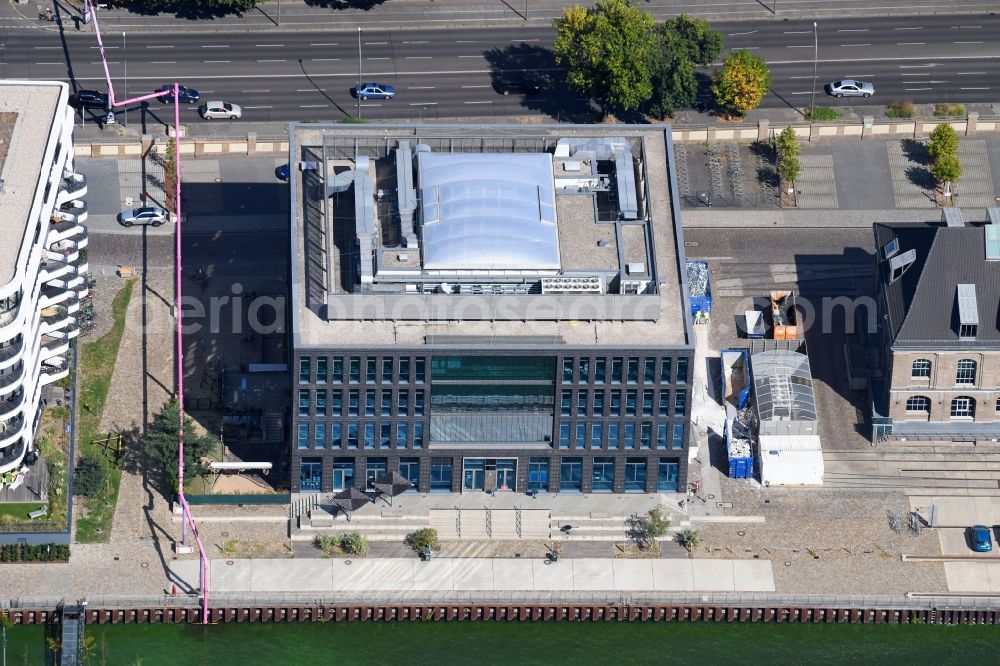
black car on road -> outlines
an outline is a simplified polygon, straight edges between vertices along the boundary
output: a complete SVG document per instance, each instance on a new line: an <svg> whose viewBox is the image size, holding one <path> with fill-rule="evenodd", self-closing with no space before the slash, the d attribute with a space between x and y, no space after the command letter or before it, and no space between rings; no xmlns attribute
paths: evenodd
<svg viewBox="0 0 1000 666"><path fill-rule="evenodd" d="M494 80L493 87L497 93L507 96L513 94L528 96L533 96L541 93L541 86L531 81L518 77L503 76Z"/></svg>
<svg viewBox="0 0 1000 666"><path fill-rule="evenodd" d="M109 95L96 90L80 89L74 95L72 101L72 105L79 110L88 109L94 109L107 110L109 107Z"/></svg>

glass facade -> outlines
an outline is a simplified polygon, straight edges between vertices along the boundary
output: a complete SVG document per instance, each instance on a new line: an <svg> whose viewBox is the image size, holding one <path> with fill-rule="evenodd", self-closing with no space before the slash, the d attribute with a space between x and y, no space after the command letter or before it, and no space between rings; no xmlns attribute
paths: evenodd
<svg viewBox="0 0 1000 666"><path fill-rule="evenodd" d="M340 489L363 472L365 480L357 479L359 488L367 484L370 460L382 460L421 487L420 492L482 490L495 481L497 489L546 492L645 492L648 480L650 491L672 492L687 483L686 446L685 425L689 408L688 387L690 360L681 356L665 357L641 353L601 356L597 350L578 356L564 356L562 349L551 355L483 355L451 354L444 356L372 352L338 353L333 351L296 358L291 431L295 439L291 457L298 467L313 454L321 465L296 475L293 492ZM534 442L549 449L529 455L480 441L476 450L457 449L446 458L438 449L427 450L428 442L443 432L433 419L454 414L455 423L441 422L444 427L463 428L461 419L502 420L523 414ZM668 452L676 458L652 457Z"/></svg>

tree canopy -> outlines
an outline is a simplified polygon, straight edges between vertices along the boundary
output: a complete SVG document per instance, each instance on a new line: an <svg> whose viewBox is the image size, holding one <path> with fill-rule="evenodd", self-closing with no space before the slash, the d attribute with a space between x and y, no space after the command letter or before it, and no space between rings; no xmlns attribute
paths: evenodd
<svg viewBox="0 0 1000 666"><path fill-rule="evenodd" d="M654 116L661 117L671 116L679 108L692 106L697 102L698 82L695 73L696 67L710 65L723 51L724 37L720 32L713 30L708 22L682 14L666 21L656 28L657 47L653 54L650 69L653 84L650 111Z"/></svg>
<svg viewBox="0 0 1000 666"><path fill-rule="evenodd" d="M761 104L771 85L771 76L765 61L760 57L746 50L736 50L725 59L722 70L717 71L712 89L718 105L723 109L738 116L743 116L748 112Z"/></svg>
<svg viewBox="0 0 1000 666"><path fill-rule="evenodd" d="M801 171L801 165L798 157L801 150L795 130L791 127L786 127L778 136L776 141L777 157L777 173L783 181L790 184L796 180Z"/></svg>
<svg viewBox="0 0 1000 666"><path fill-rule="evenodd" d="M934 162L931 168L931 172L936 181L945 185L945 193L950 195L951 189L951 184L960 179L963 173L963 167L957 154L951 153L940 155Z"/></svg>
<svg viewBox="0 0 1000 666"><path fill-rule="evenodd" d="M170 484L170 489L175 492L178 488L178 431L179 411L176 399L172 399L164 405L160 412L155 415L142 444L143 449L155 466L159 467ZM207 471L202 460L219 447L219 439L211 435L199 433L190 419L185 418L184 439L184 472L186 480Z"/></svg>
<svg viewBox="0 0 1000 666"><path fill-rule="evenodd" d="M948 123L940 123L930 133L927 149L932 160L936 160L943 155L948 154L957 154L959 141L959 136L955 129Z"/></svg>
<svg viewBox="0 0 1000 666"><path fill-rule="evenodd" d="M648 13L639 9L626 0L599 0L592 9L577 5L564 9L562 16L553 22L557 32L554 49L556 63L567 66L569 84L583 94L597 97L604 111L616 106L633 111L651 97L653 90L650 69L651 57L657 47L654 18Z"/></svg>

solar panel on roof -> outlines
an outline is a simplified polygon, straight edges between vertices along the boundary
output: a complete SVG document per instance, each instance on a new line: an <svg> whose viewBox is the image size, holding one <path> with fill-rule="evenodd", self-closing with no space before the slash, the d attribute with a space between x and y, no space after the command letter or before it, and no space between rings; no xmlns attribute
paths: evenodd
<svg viewBox="0 0 1000 666"><path fill-rule="evenodd" d="M992 225L984 226L986 243L986 260L1000 260L1000 226Z"/></svg>

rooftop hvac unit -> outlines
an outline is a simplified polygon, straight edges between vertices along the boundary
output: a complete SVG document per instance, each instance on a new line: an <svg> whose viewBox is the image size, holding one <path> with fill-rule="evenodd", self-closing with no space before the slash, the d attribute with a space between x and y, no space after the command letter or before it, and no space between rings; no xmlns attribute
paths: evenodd
<svg viewBox="0 0 1000 666"><path fill-rule="evenodd" d="M600 277L596 276L582 276L578 277L568 276L541 278L542 294L571 293L582 294L586 293L597 294L602 293L602 285Z"/></svg>

